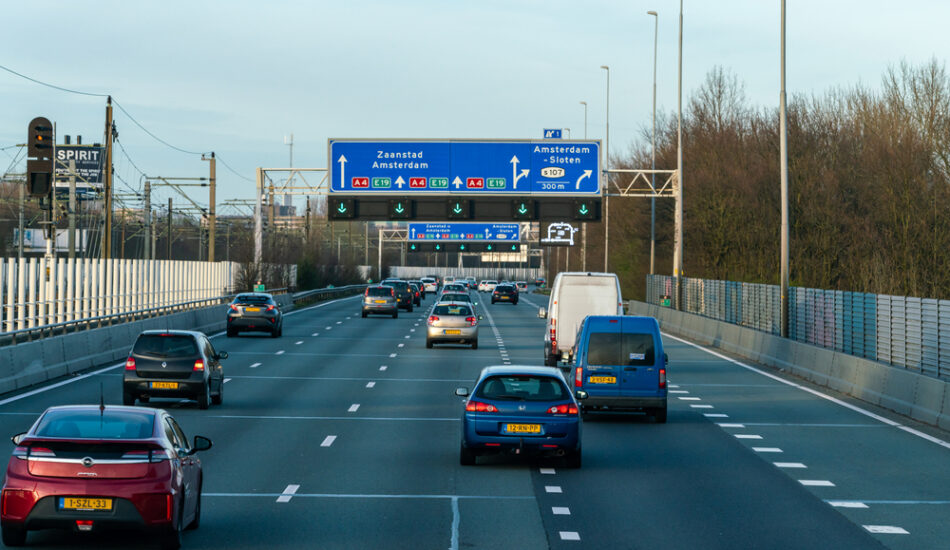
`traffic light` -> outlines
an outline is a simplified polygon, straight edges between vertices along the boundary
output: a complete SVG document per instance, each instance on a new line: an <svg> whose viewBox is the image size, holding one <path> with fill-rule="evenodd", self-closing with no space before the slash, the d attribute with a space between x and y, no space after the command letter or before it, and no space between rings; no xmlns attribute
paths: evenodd
<svg viewBox="0 0 950 550"><path fill-rule="evenodd" d="M329 203L329 214L331 219L351 219L356 217L356 207L355 200L350 198L330 198Z"/></svg>
<svg viewBox="0 0 950 550"><path fill-rule="evenodd" d="M53 163L52 159L54 139L52 123L46 117L36 117L30 123L28 129L27 183L30 194L34 196L48 196L52 189L52 181Z"/></svg>
<svg viewBox="0 0 950 550"><path fill-rule="evenodd" d="M574 199L573 220L583 220L587 221L600 219L600 203L599 199Z"/></svg>
<svg viewBox="0 0 950 550"><path fill-rule="evenodd" d="M513 220L534 220L535 212L535 202L532 200L520 199L512 200L511 209L511 215Z"/></svg>
<svg viewBox="0 0 950 550"><path fill-rule="evenodd" d="M450 199L447 204L447 210L446 215L448 219L467 219L471 218L471 205L469 199Z"/></svg>
<svg viewBox="0 0 950 550"><path fill-rule="evenodd" d="M412 201L403 199L393 199L389 201L389 215L390 219L411 219L413 216L413 206Z"/></svg>

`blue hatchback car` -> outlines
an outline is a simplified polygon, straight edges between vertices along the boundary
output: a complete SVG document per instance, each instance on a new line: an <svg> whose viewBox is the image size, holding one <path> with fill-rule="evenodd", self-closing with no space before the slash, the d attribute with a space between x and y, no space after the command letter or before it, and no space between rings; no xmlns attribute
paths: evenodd
<svg viewBox="0 0 950 550"><path fill-rule="evenodd" d="M636 316L588 316L582 323L577 336L574 354L574 386L576 390L585 390L590 397L584 402L584 410L635 411L644 411L653 416L656 422L665 424L667 417L667 368L668 358L664 350L658 323L655 318Z"/></svg>
<svg viewBox="0 0 950 550"><path fill-rule="evenodd" d="M568 467L581 467L581 423L577 399L587 398L584 391L573 392L557 367L507 366L487 366L482 371L471 392L466 388L457 388L456 395L467 398L462 418L460 461L461 465L474 465L478 455L493 454L535 455L565 457Z"/></svg>

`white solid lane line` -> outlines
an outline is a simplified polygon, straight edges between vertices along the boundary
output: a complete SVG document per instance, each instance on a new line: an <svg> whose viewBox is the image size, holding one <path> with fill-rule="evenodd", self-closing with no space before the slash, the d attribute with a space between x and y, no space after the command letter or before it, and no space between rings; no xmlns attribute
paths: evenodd
<svg viewBox="0 0 950 550"><path fill-rule="evenodd" d="M552 513L555 515L571 515L570 510L568 507L552 507Z"/></svg>
<svg viewBox="0 0 950 550"><path fill-rule="evenodd" d="M281 495L277 499L277 503L285 503L290 501L300 486L298 485L292 484L287 486Z"/></svg>
<svg viewBox="0 0 950 550"><path fill-rule="evenodd" d="M256 368L260 366L262 364L258 362L259 363L255 363L251 365L250 364L250 368Z"/></svg>
<svg viewBox="0 0 950 550"><path fill-rule="evenodd" d="M337 437L336 435L328 435L323 441L320 446L323 447L329 447L333 444Z"/></svg>
<svg viewBox="0 0 950 550"><path fill-rule="evenodd" d="M349 407L348 412L357 412L360 406L360 404L356 403L354 404L353 404Z"/></svg>
<svg viewBox="0 0 950 550"><path fill-rule="evenodd" d="M111 366L66 380L18 395L0 401L0 405L4 405L30 396L45 392L52 389L59 387L93 376L124 366L124 362Z"/></svg>
<svg viewBox="0 0 950 550"><path fill-rule="evenodd" d="M871 533L880 534L909 534L909 532L904 529L900 527L895 526L877 525L863 525L863 527Z"/></svg>

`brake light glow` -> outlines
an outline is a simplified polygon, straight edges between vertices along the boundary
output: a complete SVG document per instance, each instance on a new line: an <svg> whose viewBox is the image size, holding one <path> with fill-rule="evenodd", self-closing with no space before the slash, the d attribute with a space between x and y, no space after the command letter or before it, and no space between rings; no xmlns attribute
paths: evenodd
<svg viewBox="0 0 950 550"><path fill-rule="evenodd" d="M136 363L134 358L132 357L128 357L126 362L125 365L125 370L130 371L132 371L136 370Z"/></svg>
<svg viewBox="0 0 950 550"><path fill-rule="evenodd" d="M395 291L395 290L391 288L390 290L392 298L396 296Z"/></svg>
<svg viewBox="0 0 950 550"><path fill-rule="evenodd" d="M193 367L193 371L200 372L200 371L204 371L205 367L203 359L199 359L197 360L196 360Z"/></svg>
<svg viewBox="0 0 950 550"><path fill-rule="evenodd" d="M575 370L574 387L583 387L583 368L578 366Z"/></svg>
<svg viewBox="0 0 950 550"><path fill-rule="evenodd" d="M276 308L275 307L274 305L268 305L268 308L267 306L266 311L272 311Z"/></svg>
<svg viewBox="0 0 950 550"><path fill-rule="evenodd" d="M477 323L477 318L473 316L472 316L465 318L466 322L470 323L470 326L475 326Z"/></svg>
<svg viewBox="0 0 950 550"><path fill-rule="evenodd" d="M667 385L666 374L666 370L665 368L661 368L659 372L659 388L664 389L665 389Z"/></svg>
<svg viewBox="0 0 950 550"><path fill-rule="evenodd" d="M548 414L569 414L574 415L578 414L577 406L573 404L563 404L550 407L547 411Z"/></svg>
<svg viewBox="0 0 950 550"><path fill-rule="evenodd" d="M488 404L476 401L470 400L466 403L466 412L499 412L496 406L492 404Z"/></svg>
<svg viewBox="0 0 950 550"><path fill-rule="evenodd" d="M171 521L172 517L173 503L173 498L172 494L166 494L166 521Z"/></svg>
<svg viewBox="0 0 950 550"><path fill-rule="evenodd" d="M236 305L232 304L231 303L230 308L233 311L239 311L239 309Z"/></svg>
<svg viewBox="0 0 950 550"><path fill-rule="evenodd" d="M432 315L428 317L427 324L431 326L434 322L438 322L440 319L438 316Z"/></svg>
<svg viewBox="0 0 950 550"><path fill-rule="evenodd" d="M364 296L369 296L369 289L367 288L364 293Z"/></svg>
<svg viewBox="0 0 950 550"><path fill-rule="evenodd" d="M78 530L83 532L87 532L92 530L93 524L93 520L76 520L76 525Z"/></svg>

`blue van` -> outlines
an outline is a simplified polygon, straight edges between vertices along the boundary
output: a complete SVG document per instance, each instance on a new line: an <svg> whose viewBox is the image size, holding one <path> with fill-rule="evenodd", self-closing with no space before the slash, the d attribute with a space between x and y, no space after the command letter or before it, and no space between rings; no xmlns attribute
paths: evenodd
<svg viewBox="0 0 950 550"><path fill-rule="evenodd" d="M582 404L582 410L643 411L653 416L656 422L665 424L667 416L667 366L668 358L664 350L658 324L655 318L636 316L588 316L583 321L577 335L574 353L574 389L587 391L588 397Z"/></svg>

